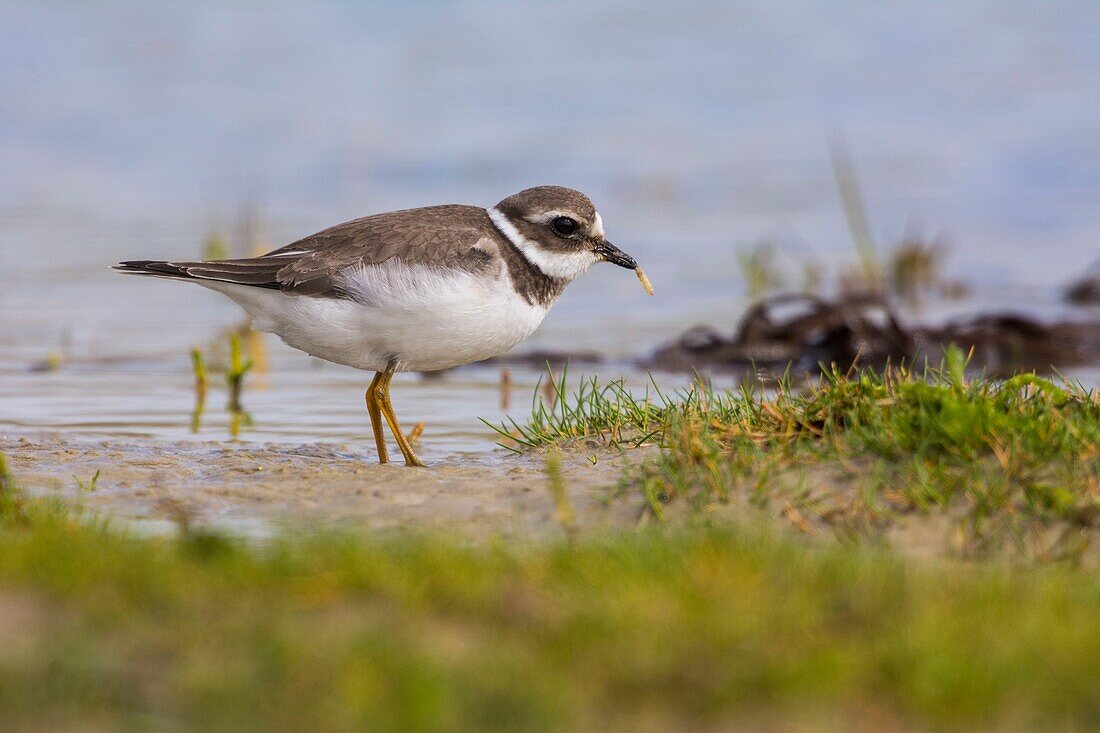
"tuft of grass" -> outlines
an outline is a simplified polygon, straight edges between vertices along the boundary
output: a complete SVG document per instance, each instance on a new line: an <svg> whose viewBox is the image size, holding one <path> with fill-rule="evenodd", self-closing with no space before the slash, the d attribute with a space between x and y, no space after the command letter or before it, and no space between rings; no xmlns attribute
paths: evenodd
<svg viewBox="0 0 1100 733"><path fill-rule="evenodd" d="M943 262L946 250L943 246L911 237L907 237L889 252L886 278L890 291L910 304L918 304L923 296L934 292L938 286L946 282L943 272Z"/></svg>
<svg viewBox="0 0 1100 733"><path fill-rule="evenodd" d="M596 380L583 380L579 389L567 399L563 379L558 385L559 397L553 411L536 402L528 424L499 427L522 448L586 438L618 446L658 443L660 452L624 477L625 485L638 492L655 517L665 517L669 504L679 501L700 512L745 501L759 506L778 505L788 521L802 531L831 530L840 538L882 537L908 514L938 511L953 522L952 550L968 557L1006 549L1028 559L1081 561L1100 527L1100 395L1081 386L1024 374L1003 381L967 376L967 355L951 348L940 365L917 370L903 367L842 373L834 367L799 391L785 378L766 388L746 382L739 391L716 392L701 384L673 396L634 398L620 382L601 387Z"/></svg>
<svg viewBox="0 0 1100 733"><path fill-rule="evenodd" d="M77 485L79 490L83 492L92 492L96 490L98 480L102 471L98 468L87 482L74 475L72 477Z"/></svg>
<svg viewBox="0 0 1100 733"><path fill-rule="evenodd" d="M768 295L792 288L804 293L817 293L822 289L824 276L822 265L806 247L796 242L779 243L773 240L762 240L750 246L738 248L737 260L741 275L746 285L749 301L757 301Z"/></svg>
<svg viewBox="0 0 1100 733"><path fill-rule="evenodd" d="M872 235L867 212L861 193L853 161L844 140L836 137L830 145L833 170L852 242L859 264L859 271L841 277L841 289L855 292L867 290L879 293L889 293L902 299L913 307L918 306L923 296L935 291L946 297L959 297L967 290L962 284L948 279L943 275L943 265L947 249L943 246L907 236L884 254L880 253Z"/></svg>
<svg viewBox="0 0 1100 733"><path fill-rule="evenodd" d="M740 249L737 254L738 263L748 288L748 298L754 301L780 288L783 283L783 278L776 261L776 248L773 242L765 241L747 249Z"/></svg>
<svg viewBox="0 0 1100 733"><path fill-rule="evenodd" d="M640 445L654 436L646 428L660 424L662 413L670 405L654 384L652 395L648 387L642 398L634 398L621 379L601 386L597 377L583 379L575 393L570 397L567 386L568 371L564 369L559 377L549 376L545 383L541 379L533 395L531 415L524 425L511 418L499 425L481 420L502 438L501 446L514 451L583 438L598 437L615 447L621 444Z"/></svg>

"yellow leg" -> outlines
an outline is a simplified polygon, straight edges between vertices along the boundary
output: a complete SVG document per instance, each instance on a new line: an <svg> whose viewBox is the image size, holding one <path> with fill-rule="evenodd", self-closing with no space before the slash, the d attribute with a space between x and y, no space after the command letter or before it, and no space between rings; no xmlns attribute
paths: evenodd
<svg viewBox="0 0 1100 733"><path fill-rule="evenodd" d="M377 372L365 394L366 407L370 418L380 465L388 462L388 453L385 441L382 418L377 396L377 389L383 377L383 372Z"/></svg>
<svg viewBox="0 0 1100 733"><path fill-rule="evenodd" d="M389 392L393 374L392 370L383 373L382 378L376 389L376 398L382 413L385 418L394 437L404 457L408 467L414 466L423 467L426 466L414 453L407 438L401 429L393 408Z"/></svg>

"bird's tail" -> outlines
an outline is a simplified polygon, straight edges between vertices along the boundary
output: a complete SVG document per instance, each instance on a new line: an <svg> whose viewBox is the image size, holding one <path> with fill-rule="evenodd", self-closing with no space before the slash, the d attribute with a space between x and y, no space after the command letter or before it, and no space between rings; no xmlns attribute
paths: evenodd
<svg viewBox="0 0 1100 733"><path fill-rule="evenodd" d="M128 274L160 277L176 279L195 279L183 267L164 261L141 260L124 261L112 266L112 269Z"/></svg>

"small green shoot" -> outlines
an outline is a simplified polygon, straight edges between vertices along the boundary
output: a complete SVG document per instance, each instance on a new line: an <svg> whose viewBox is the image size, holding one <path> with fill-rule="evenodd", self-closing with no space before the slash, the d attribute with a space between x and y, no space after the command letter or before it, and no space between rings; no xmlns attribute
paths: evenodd
<svg viewBox="0 0 1100 733"><path fill-rule="evenodd" d="M834 173L853 244L861 267L862 280L870 290L882 291L882 269L871 232L866 211L860 192L854 166L847 147L839 137L831 142L830 148Z"/></svg>
<svg viewBox="0 0 1100 733"><path fill-rule="evenodd" d="M253 367L253 360L242 356L240 333L232 333L228 342L230 346L229 365L225 374L228 390L228 402L227 409L233 412L243 412L241 398L244 378Z"/></svg>
<svg viewBox="0 0 1100 733"><path fill-rule="evenodd" d="M201 401L205 400L207 385L207 372L203 355L201 350L197 347L193 347L190 352L195 391L197 401Z"/></svg>
<svg viewBox="0 0 1100 733"><path fill-rule="evenodd" d="M199 348L193 347L190 352L192 368L194 379L194 405L191 415L190 429L192 433L197 433L201 427L202 416L204 412L207 389L207 371L203 355Z"/></svg>
<svg viewBox="0 0 1100 733"><path fill-rule="evenodd" d="M75 475L72 476L78 487L81 492L92 492L96 490L98 480L102 471L98 468L88 481L84 481Z"/></svg>

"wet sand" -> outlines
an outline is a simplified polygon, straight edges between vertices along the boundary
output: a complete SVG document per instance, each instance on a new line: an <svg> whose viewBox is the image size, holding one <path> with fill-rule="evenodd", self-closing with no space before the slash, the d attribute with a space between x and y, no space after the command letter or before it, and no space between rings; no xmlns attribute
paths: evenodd
<svg viewBox="0 0 1100 733"><path fill-rule="evenodd" d="M380 532L438 532L477 543L495 539L540 541L558 539L566 532L558 519L547 470L548 450L540 449L518 455L502 450L436 460L424 469L406 469L401 462L379 465L372 454L355 446L326 443L252 445L209 442L98 438L50 433L0 436L0 452L6 456L17 485L34 496L51 497L86 508L115 527L143 534L176 534L184 525L260 542L277 534L341 530ZM941 511L922 512L885 494L881 504L866 506L859 492L868 466L856 459L844 466L824 465L771 477L769 502L753 501L754 483L750 478L735 490L730 503L705 508L706 521L729 521L766 527L813 544L859 541L890 548L915 559L957 559L972 553L959 530L966 522L966 502L957 502ZM562 451L561 479L575 514L575 528L582 531L631 530L655 520L637 490L617 491L626 473L657 453L653 446L616 453L593 442L577 444ZM1043 555L1042 547L1056 549L1061 526L1028 528L1031 551ZM792 497L812 485L831 509L823 514L800 510ZM672 526L701 518L685 501L664 505L664 517ZM1093 567L1100 561L1100 546L1085 550L1080 561ZM1007 543L1004 556L1019 556ZM99 470L93 489L88 483Z"/></svg>
<svg viewBox="0 0 1100 733"><path fill-rule="evenodd" d="M47 433L0 437L0 445L19 486L36 495L58 496L148 532L171 532L180 518L235 534L262 537L282 526L296 531L355 526L377 529L450 529L475 539L494 536L545 536L560 532L545 470L546 452L519 456L499 449L483 455L437 461L425 469L406 469L401 462L379 465L372 454L355 446L334 444L268 445L230 445L212 442L102 439ZM580 525L587 526L637 519L640 504L634 501L606 501L623 471L624 461L642 461L646 449L623 455L581 446L564 453L562 476ZM97 470L101 472L93 490L79 487L78 479L86 484Z"/></svg>

